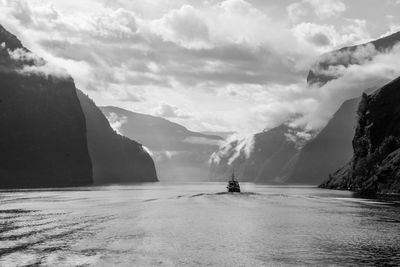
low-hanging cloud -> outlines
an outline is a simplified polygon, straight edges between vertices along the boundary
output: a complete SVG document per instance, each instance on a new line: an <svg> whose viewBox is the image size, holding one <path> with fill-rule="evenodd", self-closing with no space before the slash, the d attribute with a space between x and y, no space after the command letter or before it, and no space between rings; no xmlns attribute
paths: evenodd
<svg viewBox="0 0 400 267"><path fill-rule="evenodd" d="M167 118L190 118L190 115L187 113L178 108L178 107L170 105L163 103L155 110L154 115Z"/></svg>
<svg viewBox="0 0 400 267"><path fill-rule="evenodd" d="M337 0L302 0L291 4L287 7L287 11L290 18L294 21L300 20L301 19L312 14L314 14L321 19L328 18L336 15L345 11L347 7L343 1Z"/></svg>
<svg viewBox="0 0 400 267"><path fill-rule="evenodd" d="M219 150L213 153L210 157L209 164L219 164L223 159L227 160L227 164L230 165L238 158L242 156L246 159L249 158L254 149L255 140L253 135L241 136L237 134L233 134L224 141L226 142L221 143Z"/></svg>
<svg viewBox="0 0 400 267"><path fill-rule="evenodd" d="M108 120L113 130L119 134L121 134L121 128L127 121L127 117L125 116L121 116L113 112L111 112L107 117Z"/></svg>
<svg viewBox="0 0 400 267"><path fill-rule="evenodd" d="M303 116L293 123L299 125L303 124L312 129L321 129L327 122L331 116L345 100L360 96L365 91L380 87L385 83L400 76L400 67L398 63L400 59L400 45L396 45L392 50L377 54L373 47L368 46L361 48L357 51L350 58L346 56L344 57L350 59L350 64L343 65L339 65L324 71L327 71L337 78L330 81L321 87L316 86L312 86L307 89L309 93L304 92L316 100L315 105L309 109L302 112ZM342 62L344 56L339 53L332 54L332 62ZM335 59L335 54L338 57Z"/></svg>
<svg viewBox="0 0 400 267"><path fill-rule="evenodd" d="M341 1L301 1L316 19L292 23L286 16L278 20L271 18L270 9L262 10L254 2L242 0L208 1L200 4L196 1L170 2L162 1L158 2L122 1L115 2L93 1L77 2L80 8L62 9L49 1L34 2L22 0L11 1L0 0L0 22L19 37L28 48L52 64L66 68L77 84L100 105L114 105L145 113L151 113L176 119L192 130L207 130L240 131L244 133L253 133L274 127L284 122L294 114L303 114L294 123L306 127L306 132L321 128L343 101L358 94L377 79L387 79L396 73L395 67L387 60L378 61L378 55L373 55L374 59L359 63L373 68L376 63L383 67L376 73L371 73L354 64L323 70L334 72L340 78L320 88L309 88L304 81L311 64L319 54L341 46L363 41L371 38L365 21L357 19L343 19L340 26L328 24L322 18L333 18L343 13L348 7ZM358 84L362 77L367 80ZM357 70L362 74L357 79ZM168 101L168 106L159 105Z"/></svg>
<svg viewBox="0 0 400 267"><path fill-rule="evenodd" d="M9 63L7 67L9 71L15 71L21 74L29 76L30 75L35 75L47 77L51 76L59 78L68 78L70 77L66 69L58 67L57 65L51 64L47 62L33 53L23 48L17 48L13 50L7 48L6 44L2 43L0 46L0 50L5 51L12 63Z"/></svg>

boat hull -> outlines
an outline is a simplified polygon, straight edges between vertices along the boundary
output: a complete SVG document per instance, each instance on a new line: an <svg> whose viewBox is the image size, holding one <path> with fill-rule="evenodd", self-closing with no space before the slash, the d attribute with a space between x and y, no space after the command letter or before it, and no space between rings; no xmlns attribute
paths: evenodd
<svg viewBox="0 0 400 267"><path fill-rule="evenodd" d="M228 192L240 192L240 188L228 188Z"/></svg>

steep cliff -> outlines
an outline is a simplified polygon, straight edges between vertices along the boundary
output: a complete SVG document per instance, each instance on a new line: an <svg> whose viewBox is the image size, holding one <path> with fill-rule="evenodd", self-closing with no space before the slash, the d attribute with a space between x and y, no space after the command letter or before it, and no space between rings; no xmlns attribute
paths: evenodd
<svg viewBox="0 0 400 267"><path fill-rule="evenodd" d="M234 171L239 180L251 182L270 183L282 183L286 181L290 175L298 154L299 150L296 143L292 140L288 136L292 130L284 124L272 129L261 133L256 134L250 138L242 139L233 141L220 148L220 150L214 153L211 158L210 177L213 180L218 180L223 181L230 177L230 174Z"/></svg>
<svg viewBox="0 0 400 267"><path fill-rule="evenodd" d="M218 145L222 138L218 136L203 134L191 131L180 125L162 118L144 114L137 113L115 107L101 107L102 111L110 121L118 130L121 134L133 140L136 140L148 148L151 152L156 164L158 176L161 181L192 181L207 180L209 167L208 161L211 154L218 149Z"/></svg>
<svg viewBox="0 0 400 267"><path fill-rule="evenodd" d="M93 174L94 184L126 183L133 182L152 182L157 181L157 176L153 160L147 152L143 149L142 145L116 133L111 127L107 119L101 111L90 98L78 90L77 93L86 118L88 145L93 167Z"/></svg>
<svg viewBox="0 0 400 267"><path fill-rule="evenodd" d="M388 51L400 42L400 32L398 32L379 39L363 44L342 48L322 55L314 65L307 76L307 81L309 85L323 85L333 79L337 78L331 70L338 67L342 66L346 67L350 64L362 64L367 61L372 59L376 54Z"/></svg>
<svg viewBox="0 0 400 267"><path fill-rule="evenodd" d="M353 157L350 163L340 171L335 173L329 177L328 181L321 185L321 187L347 189L369 194L384 193L400 193L400 175L399 177L400 166L400 78L397 79L384 86L376 92L370 95L363 94L357 113L359 118L353 141Z"/></svg>
<svg viewBox="0 0 400 267"><path fill-rule="evenodd" d="M21 42L13 35L0 26L0 188L52 187L88 185L92 183L92 167L87 146L85 118L76 93L76 89L72 78L65 74L57 74L45 73L40 70L46 70L46 62L42 59L38 58L22 46Z"/></svg>
<svg viewBox="0 0 400 267"><path fill-rule="evenodd" d="M305 145L300 152L292 174L288 182L315 184L319 184L330 174L342 166L351 159L353 151L352 142L357 122L356 112L360 98L356 98L345 101L324 128L319 132L317 136Z"/></svg>

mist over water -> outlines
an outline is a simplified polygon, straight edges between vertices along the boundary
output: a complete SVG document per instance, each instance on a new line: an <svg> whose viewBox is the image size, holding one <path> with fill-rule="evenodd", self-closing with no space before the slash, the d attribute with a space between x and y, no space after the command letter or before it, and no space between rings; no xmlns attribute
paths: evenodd
<svg viewBox="0 0 400 267"><path fill-rule="evenodd" d="M324 190L311 187L279 186L266 186L242 183L243 194L225 194L226 183L169 184L158 183L126 186L92 187L62 190L42 190L0 191L0 266L29 265L56 265L60 266L83 265L108 266L112 265L129 266L223 266L300 265L372 265L377 264L400 265L400 207L393 203L353 198L351 192Z"/></svg>

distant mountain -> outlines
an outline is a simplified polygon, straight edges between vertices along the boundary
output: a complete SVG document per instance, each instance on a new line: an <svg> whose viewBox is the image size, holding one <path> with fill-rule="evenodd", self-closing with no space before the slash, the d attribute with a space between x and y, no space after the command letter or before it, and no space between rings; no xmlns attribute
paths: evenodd
<svg viewBox="0 0 400 267"><path fill-rule="evenodd" d="M86 118L88 146L93 166L93 176L94 184L128 183L131 182L152 182L157 181L157 176L153 160L147 152L143 149L142 145L116 133L110 126L108 121L104 115L91 99L79 90L76 91Z"/></svg>
<svg viewBox="0 0 400 267"><path fill-rule="evenodd" d="M224 139L225 139L232 135L236 133L237 132L229 131L204 131L200 133L207 135L219 136L223 138Z"/></svg>
<svg viewBox="0 0 400 267"><path fill-rule="evenodd" d="M219 142L223 140L221 137L214 135L208 135L191 131L180 125L159 117L137 113L115 107L108 106L100 108L112 125L118 125L116 127L121 134L142 144L150 151L155 162L159 179L163 181L190 181L207 180L209 167L208 161L211 154L218 149Z"/></svg>
<svg viewBox="0 0 400 267"><path fill-rule="evenodd" d="M367 194L386 193L400 193L400 89L400 78L397 79L384 86L379 90L371 95L363 94L357 113L359 117L357 126L353 140L353 157L349 164L331 175L327 181L320 186L322 187L329 188L348 189Z"/></svg>
<svg viewBox="0 0 400 267"><path fill-rule="evenodd" d="M234 171L239 180L243 181L265 183L282 183L286 181L291 173L299 151L298 145L290 136L294 131L284 124L274 128L247 138L233 141L220 148L220 150L214 153L211 158L210 179L217 181L223 181L229 178L232 172Z"/></svg>
<svg viewBox="0 0 400 267"><path fill-rule="evenodd" d="M400 42L400 32L398 32L368 43L347 47L327 53L321 56L309 72L307 79L308 85L323 85L329 81L338 78L329 71L330 68L342 65L346 67L350 64L361 64L366 61L371 60L375 55L389 50Z"/></svg>
<svg viewBox="0 0 400 267"><path fill-rule="evenodd" d="M80 186L92 184L92 165L87 146L85 118L76 94L76 90L73 80L65 73L57 75L43 73L47 63L34 55L27 49L23 47L20 41L13 35L0 26L0 181L0 188L56 187L67 186Z"/></svg>
<svg viewBox="0 0 400 267"><path fill-rule="evenodd" d="M360 98L356 98L345 101L328 123L315 138L309 141L300 151L298 160L295 165L293 173L288 182L319 184L325 177L345 164L352 156L352 147L351 142L353 138L357 120L356 112ZM307 80L309 85L321 86L329 81L338 77L329 74L331 68L335 68L341 65L346 67L351 64L363 64L378 54L388 51L400 42L400 32L399 32L380 39L364 44L347 47L327 53L319 57L317 61L310 71ZM377 86L372 86L365 92L370 93L379 88L383 81L376 81Z"/></svg>
<svg viewBox="0 0 400 267"><path fill-rule="evenodd" d="M319 184L330 173L336 170L345 164L352 156L352 139L354 135L356 123L356 112L360 98L354 98L344 102L325 127L320 131L316 137L308 142L301 150L293 172L288 182L312 184Z"/></svg>

